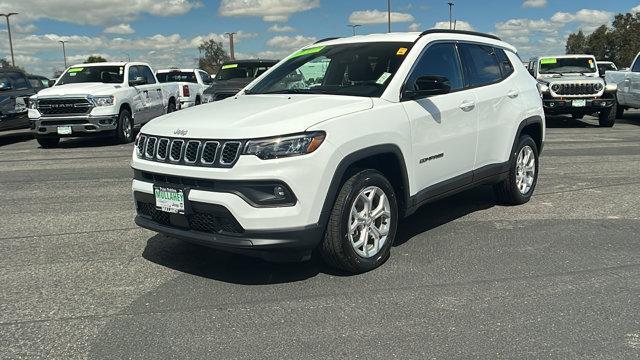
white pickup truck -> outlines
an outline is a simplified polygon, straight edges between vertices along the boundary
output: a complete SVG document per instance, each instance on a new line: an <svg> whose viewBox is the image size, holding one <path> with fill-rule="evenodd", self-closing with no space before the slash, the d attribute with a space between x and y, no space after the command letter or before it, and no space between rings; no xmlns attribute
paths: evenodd
<svg viewBox="0 0 640 360"><path fill-rule="evenodd" d="M39 144L44 148L56 147L62 137L71 137L107 134L124 143L132 142L134 128L139 127L156 117L176 110L178 102L178 89L176 84L163 84L159 83L149 65L145 63L131 62L79 64L69 67L51 88L44 89L30 98L28 114L32 129Z"/></svg>
<svg viewBox="0 0 640 360"><path fill-rule="evenodd" d="M179 100L181 108L184 108L198 105L207 101L203 94L206 89L213 84L213 80L209 74L202 70L198 69L161 69L156 72L156 76L161 83L176 83L180 93Z"/></svg>
<svg viewBox="0 0 640 360"><path fill-rule="evenodd" d="M640 54L638 54L634 60L629 70L613 71L607 71L605 74L606 83L611 84L617 84L617 96L618 106L616 114L616 118L622 118L623 114L626 109L634 108L636 109L640 108Z"/></svg>

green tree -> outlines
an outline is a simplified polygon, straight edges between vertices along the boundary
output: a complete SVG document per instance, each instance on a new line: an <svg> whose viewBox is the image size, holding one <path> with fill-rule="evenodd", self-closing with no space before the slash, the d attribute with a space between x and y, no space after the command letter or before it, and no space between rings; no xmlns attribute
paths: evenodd
<svg viewBox="0 0 640 360"><path fill-rule="evenodd" d="M203 41L199 46L198 49L201 55L198 59L199 68L211 74L217 73L222 64L230 59L225 51L221 42L216 41L212 39L208 39Z"/></svg>
<svg viewBox="0 0 640 360"><path fill-rule="evenodd" d="M612 56L613 52L613 48L612 48L614 41L613 39L614 35L605 24L598 28L591 34L587 37L586 42L586 53L590 54L595 56L597 60L610 60Z"/></svg>
<svg viewBox="0 0 640 360"><path fill-rule="evenodd" d="M585 53L587 42L586 38L582 30L580 30L574 34L570 34L567 40L566 47L566 54L581 54Z"/></svg>
<svg viewBox="0 0 640 360"><path fill-rule="evenodd" d="M640 14L638 13L634 14L628 13L626 14L618 14L613 21L613 49L612 60L621 67L626 67L630 66L632 61L640 50Z"/></svg>
<svg viewBox="0 0 640 360"><path fill-rule="evenodd" d="M107 62L107 61L104 57L97 55L91 55L93 56L89 56L86 60L85 63L94 63Z"/></svg>

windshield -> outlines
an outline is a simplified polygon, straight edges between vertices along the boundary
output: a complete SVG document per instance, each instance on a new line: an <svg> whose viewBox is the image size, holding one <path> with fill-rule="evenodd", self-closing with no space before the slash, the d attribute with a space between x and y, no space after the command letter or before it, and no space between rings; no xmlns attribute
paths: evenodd
<svg viewBox="0 0 640 360"><path fill-rule="evenodd" d="M72 83L86 83L91 82L114 83L124 83L124 66L91 66L89 67L79 67L69 68L60 79L57 85L62 85Z"/></svg>
<svg viewBox="0 0 640 360"><path fill-rule="evenodd" d="M594 60L591 58L544 58L540 60L540 65L539 74L552 74L581 73L596 73L596 66Z"/></svg>
<svg viewBox="0 0 640 360"><path fill-rule="evenodd" d="M164 72L156 74L158 81L162 83L171 82L186 82L197 83L196 74L193 72L170 71L172 72Z"/></svg>
<svg viewBox="0 0 640 360"><path fill-rule="evenodd" d="M612 63L598 63L598 69L601 74L602 74L607 71L614 70L614 71L617 70L616 66Z"/></svg>
<svg viewBox="0 0 640 360"><path fill-rule="evenodd" d="M246 64L224 64L217 74L215 78L216 81L221 81L235 79L251 79L255 77L265 71L270 67L266 65ZM256 71L257 67L259 70L256 76Z"/></svg>
<svg viewBox="0 0 640 360"><path fill-rule="evenodd" d="M287 93L324 94L376 97L381 96L414 43L402 42L383 42L381 43L358 43L307 48L294 54L280 66L255 85L248 93L252 94Z"/></svg>

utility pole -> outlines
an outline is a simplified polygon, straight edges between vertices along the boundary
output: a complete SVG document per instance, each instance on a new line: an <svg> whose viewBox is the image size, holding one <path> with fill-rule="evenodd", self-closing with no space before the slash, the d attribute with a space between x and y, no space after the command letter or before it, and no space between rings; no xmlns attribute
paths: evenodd
<svg viewBox="0 0 640 360"><path fill-rule="evenodd" d="M13 67L15 67L15 61L12 43L12 39L10 26L10 22L9 17L15 15L19 14L17 13L8 13L6 14L0 14L0 16L4 16L6 19L8 33L10 49L12 64Z"/></svg>
<svg viewBox="0 0 640 360"><path fill-rule="evenodd" d="M449 8L449 28L450 30L453 29L452 14L452 8L454 5L454 3L452 2L448 2Z"/></svg>
<svg viewBox="0 0 640 360"><path fill-rule="evenodd" d="M229 36L230 44L230 58L231 60L235 60L234 45L234 35L237 33L235 32L228 32L224 34Z"/></svg>
<svg viewBox="0 0 640 360"><path fill-rule="evenodd" d="M65 70L67 67L67 63L66 54L65 43L68 41L59 40L59 41L62 45L63 54L64 60L64 64Z"/></svg>
<svg viewBox="0 0 640 360"><path fill-rule="evenodd" d="M353 36L357 35L356 34L356 29L357 27L361 27L363 25L357 24L350 24L352 25L347 25L347 26L352 28L353 30Z"/></svg>
<svg viewBox="0 0 640 360"><path fill-rule="evenodd" d="M391 31L391 0L389 0L387 1L388 5L388 33L392 32Z"/></svg>

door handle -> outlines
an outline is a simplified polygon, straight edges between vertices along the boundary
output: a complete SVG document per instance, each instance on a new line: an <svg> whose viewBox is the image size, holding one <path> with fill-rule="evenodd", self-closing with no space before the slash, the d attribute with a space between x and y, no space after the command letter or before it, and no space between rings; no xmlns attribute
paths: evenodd
<svg viewBox="0 0 640 360"><path fill-rule="evenodd" d="M507 94L508 97L512 99L514 99L518 97L519 96L519 92L516 90L510 90Z"/></svg>
<svg viewBox="0 0 640 360"><path fill-rule="evenodd" d="M465 101L459 106L462 111L468 112L474 109L476 104L474 102L470 101Z"/></svg>

